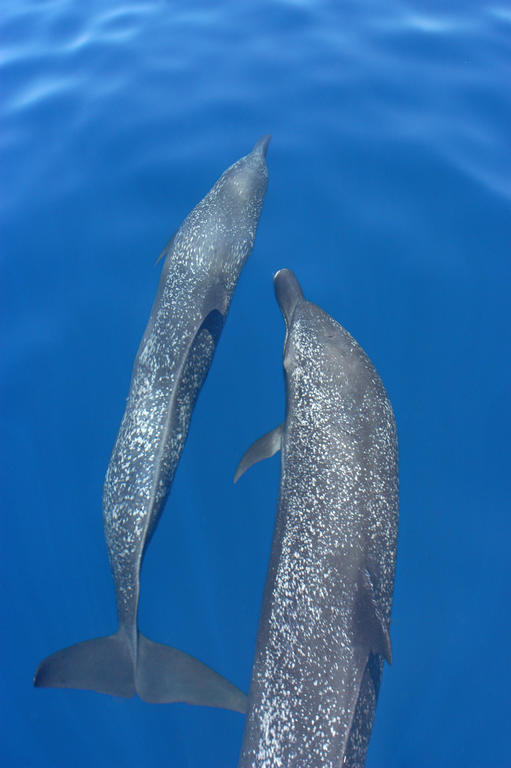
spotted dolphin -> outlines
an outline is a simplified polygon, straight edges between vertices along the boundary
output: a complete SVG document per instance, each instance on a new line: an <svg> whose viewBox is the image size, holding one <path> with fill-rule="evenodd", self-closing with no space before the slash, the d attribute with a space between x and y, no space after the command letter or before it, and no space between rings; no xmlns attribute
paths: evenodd
<svg viewBox="0 0 511 768"><path fill-rule="evenodd" d="M209 369L240 273L252 249L268 181L268 173L265 158L270 136L264 136L256 143L252 151L228 168L180 226L162 254L165 258L156 298L135 360L127 403L106 474L103 497L104 530L115 587L119 627L116 634L79 643L51 655L40 664L34 679L34 685L86 689L124 697L138 695L148 702L183 702L222 707L245 712L246 696L216 672L184 652L149 640L137 630L141 563L163 510L185 442L195 402Z"/></svg>
<svg viewBox="0 0 511 768"><path fill-rule="evenodd" d="M259 623L239 768L359 768L365 764L384 660L391 662L389 627L395 570L398 512L397 440L393 410L381 381L371 361L350 334L318 306L306 301L294 273L283 269L274 276L275 293L287 326L283 357L286 386L286 414L284 423L254 443L245 453L236 472L235 482L252 464L281 450L281 480L275 528Z"/></svg>

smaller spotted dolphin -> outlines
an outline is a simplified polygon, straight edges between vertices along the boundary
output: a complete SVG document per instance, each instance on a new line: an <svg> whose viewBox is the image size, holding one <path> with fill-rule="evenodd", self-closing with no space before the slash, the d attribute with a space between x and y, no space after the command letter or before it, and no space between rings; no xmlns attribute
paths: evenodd
<svg viewBox="0 0 511 768"><path fill-rule="evenodd" d="M221 707L245 712L246 696L236 687L201 662L179 650L153 642L139 632L137 622L142 558L163 511L186 438L195 402L210 366L240 273L252 249L268 181L268 172L265 158L270 136L263 136L251 152L228 168L198 205L191 211L162 254L165 258L156 299L135 360L128 400L106 474L103 497L104 530L115 587L119 628L116 634L83 642L53 654L41 663L34 678L34 685L86 689L124 697L138 695L148 702L183 702Z"/></svg>
<svg viewBox="0 0 511 768"><path fill-rule="evenodd" d="M384 659L391 663L389 627L394 580L398 515L397 443L394 416L387 394L371 361L350 334L319 307L305 300L295 275L283 269L274 276L275 293L287 326L283 357L286 386L286 414L284 423L255 442L243 456L235 476L235 481L253 464L281 450L281 480L275 528L259 624L239 768L361 768L365 763Z"/></svg>

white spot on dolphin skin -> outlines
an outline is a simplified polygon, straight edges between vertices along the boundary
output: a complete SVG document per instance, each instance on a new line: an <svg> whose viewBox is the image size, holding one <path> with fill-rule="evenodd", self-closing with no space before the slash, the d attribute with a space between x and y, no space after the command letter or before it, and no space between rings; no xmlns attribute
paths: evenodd
<svg viewBox="0 0 511 768"><path fill-rule="evenodd" d="M267 183L267 170L264 158L247 155L226 170L207 194L186 218L167 248L158 294L135 361L127 403L106 474L103 497L105 536L121 610L134 616L138 599L140 565L150 529L157 521L168 494L187 434L195 401L214 354L215 343L210 333L205 330L198 340L195 335L212 308L227 313L238 278L253 245ZM224 301L221 307L208 306L209 297L216 294ZM240 189L246 198L244 206L239 205ZM190 350L195 339L193 355L190 359Z"/></svg>
<svg viewBox="0 0 511 768"><path fill-rule="evenodd" d="M280 535L269 566L271 580L265 592L268 602L261 607L264 619L259 628L251 687L251 700L239 768L269 768L278 765L306 768L337 768L345 760L341 750L353 721L348 743L362 763L367 745L367 730L361 725L372 722L376 702L372 690L364 690L359 710L355 711L359 691L357 682L364 669L357 671L353 617L354 586L361 566L370 557L378 606L388 622L392 600L397 522L397 451L392 411L379 377L364 352L342 328L318 308L308 304L298 310L288 331L286 352L287 412L282 448L282 469L276 529ZM323 324L328 344L323 343L319 330Z"/></svg>

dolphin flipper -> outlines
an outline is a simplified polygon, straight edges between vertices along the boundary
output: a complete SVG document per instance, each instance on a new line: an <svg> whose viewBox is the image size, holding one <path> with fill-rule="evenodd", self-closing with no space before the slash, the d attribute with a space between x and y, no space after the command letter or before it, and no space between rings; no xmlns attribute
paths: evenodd
<svg viewBox="0 0 511 768"><path fill-rule="evenodd" d="M154 642L139 633L137 670L136 671L136 689L139 696L146 702L159 703L182 702L190 704L224 708L244 713L247 709L247 697L242 691L212 669L195 658L177 649Z"/></svg>
<svg viewBox="0 0 511 768"><path fill-rule="evenodd" d="M254 464L267 458L271 457L280 450L282 437L283 425L281 424L255 441L247 450L240 461L234 477L234 483Z"/></svg>
<svg viewBox="0 0 511 768"><path fill-rule="evenodd" d="M52 654L41 662L34 676L34 686L92 690L102 693L128 698L135 695L133 665L127 635L121 631L115 634L78 643Z"/></svg>

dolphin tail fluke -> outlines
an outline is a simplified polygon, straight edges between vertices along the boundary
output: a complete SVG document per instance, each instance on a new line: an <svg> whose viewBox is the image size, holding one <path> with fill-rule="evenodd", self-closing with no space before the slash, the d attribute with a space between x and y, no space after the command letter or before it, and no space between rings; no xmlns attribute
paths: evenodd
<svg viewBox="0 0 511 768"><path fill-rule="evenodd" d="M127 698L134 696L135 692L133 664L128 639L124 633L120 632L113 635L94 639L76 644L53 654L41 662L34 676L34 686L39 687L50 687L84 689Z"/></svg>
<svg viewBox="0 0 511 768"><path fill-rule="evenodd" d="M177 649L154 642L139 633L136 678L136 691L145 702L162 703L179 702L223 708L245 713L247 708L247 698L244 693L222 676L195 658Z"/></svg>
<svg viewBox="0 0 511 768"><path fill-rule="evenodd" d="M34 686L39 687L49 687L83 689L128 698L137 694L145 701L155 703L183 702L191 704L218 707L245 713L247 708L247 698L243 692L211 668L189 655L177 649L153 642L139 633L136 665L134 665L132 650L127 634L121 630L116 634L79 643L57 652L42 661L34 675Z"/></svg>

